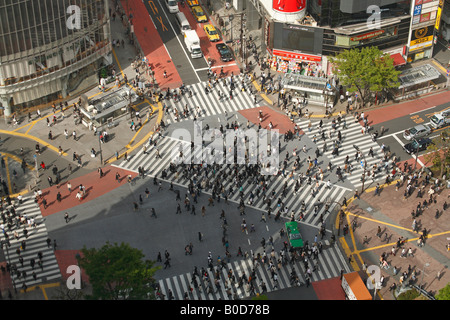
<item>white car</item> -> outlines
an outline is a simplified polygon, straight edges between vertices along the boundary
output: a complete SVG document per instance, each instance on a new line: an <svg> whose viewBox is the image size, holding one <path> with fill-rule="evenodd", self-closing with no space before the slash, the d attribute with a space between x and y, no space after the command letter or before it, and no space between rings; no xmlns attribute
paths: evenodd
<svg viewBox="0 0 450 320"><path fill-rule="evenodd" d="M431 128L427 125L418 125L416 126L411 128L404 131L403 137L407 140L411 140L415 138L419 138L427 136L431 133Z"/></svg>
<svg viewBox="0 0 450 320"><path fill-rule="evenodd" d="M178 4L177 0L165 0L166 7L167 7L170 13L178 13L179 11Z"/></svg>

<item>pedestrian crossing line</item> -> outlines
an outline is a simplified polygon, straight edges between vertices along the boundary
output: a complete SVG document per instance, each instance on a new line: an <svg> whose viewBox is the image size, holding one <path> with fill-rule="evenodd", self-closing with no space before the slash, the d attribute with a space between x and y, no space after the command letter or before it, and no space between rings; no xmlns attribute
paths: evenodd
<svg viewBox="0 0 450 320"><path fill-rule="evenodd" d="M16 217L22 216L26 219L34 219L36 227L25 224L20 225L27 228L28 232L28 237L24 240L24 234L19 232L20 239L16 239L13 235L9 236L9 241L10 247L6 242L3 246L7 246L5 250L7 261L11 266L15 265L22 274L19 279L17 272L10 272L11 277L15 287L20 289L24 283L28 286L36 285L51 279L56 279L61 277L59 266L56 260L53 249L48 247L46 241L48 237L47 230L39 207L34 201L34 197L23 197L23 202L16 207ZM42 261L43 268L38 267L38 252L41 252L43 256ZM23 239L26 244L25 250L21 249L20 255L17 254L16 249L21 247ZM10 230L7 230L8 234L19 231L15 223ZM37 262L33 268L30 262L32 258ZM2 232L2 240L6 241L5 234ZM32 274L34 271L36 274L36 280L33 279ZM20 262L20 257L23 257L23 266ZM23 272L26 272L26 277L23 277ZM6 210L12 208L7 205Z"/></svg>
<svg viewBox="0 0 450 320"><path fill-rule="evenodd" d="M228 262L224 268L214 267L219 272L221 280L219 289L214 284L214 273L209 268L205 269L214 288L212 293L208 293L207 283L203 281L201 275L198 281L200 290L191 285L193 274L188 273L163 279L158 281L161 291L168 297L168 290L171 290L176 300L183 300L185 291L192 300L216 300L220 299L225 300L234 299L234 296L229 297L226 289L230 289L232 295L236 295L241 299L254 295L246 289L248 289L247 280L254 268L255 272L254 287L256 293L263 293L262 286L262 282L266 283L267 292L288 288L296 284L291 282L290 273L293 269L301 282L305 284L307 271L303 265L303 261L297 260L293 263L289 262L281 266L280 270L275 264L275 268L278 280L274 280L269 269L269 264L262 264L258 261L258 266L254 265L252 258L245 258ZM335 245L324 248L316 260L313 255L307 259L308 263L308 267L312 270L314 265L318 264L318 269L310 274L311 281L318 281L338 276L342 268L350 273L350 269L337 247ZM228 278L228 272L231 269L236 280L233 284ZM245 274L244 286L238 286L239 278ZM275 252L275 259L281 258L277 252ZM192 286L192 294L189 288Z"/></svg>
<svg viewBox="0 0 450 320"><path fill-rule="evenodd" d="M337 131L341 130L342 141L340 145L338 155L332 155L332 146L322 154L330 159L335 168L339 166L344 169L346 156L349 156L349 162L354 164L351 174L344 173L345 178L355 187L362 186L361 176L365 169L359 164L364 158L367 163L367 167L366 171L368 174L375 163L379 168L384 157L384 153L378 143L373 141L370 134L362 134L360 122L348 124L346 129L342 129L340 125L336 130ZM327 138L324 142L319 132L318 120L311 124L311 130L304 130L306 135L311 139L317 138L316 144L319 151L330 138L329 133L334 131L331 127L331 122L325 123L322 127L323 133L324 131ZM355 144L363 155L362 159L357 160L355 165L354 155L358 152L354 146ZM381 179L385 176L379 169L375 175L374 181ZM300 121L296 123L301 127L307 128L310 121ZM374 155L373 157L365 157L369 152L370 148L372 148ZM332 133L332 139L337 139L337 132ZM366 176L366 181L369 179Z"/></svg>
<svg viewBox="0 0 450 320"><path fill-rule="evenodd" d="M164 102L168 111L167 113L165 110L166 120L167 124L194 119L197 107L200 107L201 113L195 118L208 117L214 115L223 114L226 112L232 112L250 108L258 107L259 103L255 104L250 95L247 91L238 90L234 90L233 98L231 100L226 92L230 90L220 82L213 87L210 93L205 93L205 88L207 82L193 84L190 88L193 93L192 97L190 97L186 94L180 96L178 101L176 102L171 99ZM181 116L183 113L186 105L188 106L189 114L187 117ZM175 110L177 110L180 115L178 121L175 118ZM220 100L218 92L220 91L226 97Z"/></svg>

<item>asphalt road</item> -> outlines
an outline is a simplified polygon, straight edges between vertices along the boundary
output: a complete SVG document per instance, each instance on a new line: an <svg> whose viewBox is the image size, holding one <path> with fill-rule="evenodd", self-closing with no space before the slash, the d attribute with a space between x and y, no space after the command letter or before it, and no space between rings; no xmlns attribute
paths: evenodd
<svg viewBox="0 0 450 320"><path fill-rule="evenodd" d="M191 58L184 42L184 39L178 26L175 20L175 14L169 12L163 2L147 1L145 4L149 13L166 48L171 58L174 63L183 82L187 85L207 80L207 63L204 57L195 59ZM197 69L202 69L204 70L197 71Z"/></svg>
<svg viewBox="0 0 450 320"><path fill-rule="evenodd" d="M380 145L383 143L389 147L392 153L398 157L402 161L409 160L412 156L403 150L403 145L410 142L403 137L403 132L406 130L419 124L428 124L433 115L449 108L450 108L450 101L419 112L412 113L408 115L391 120L380 123L373 126L373 133L376 129L380 133L383 125L385 133L377 139ZM428 137L431 138L437 136L442 129L438 129L433 131ZM426 151L421 151L419 155L426 153Z"/></svg>

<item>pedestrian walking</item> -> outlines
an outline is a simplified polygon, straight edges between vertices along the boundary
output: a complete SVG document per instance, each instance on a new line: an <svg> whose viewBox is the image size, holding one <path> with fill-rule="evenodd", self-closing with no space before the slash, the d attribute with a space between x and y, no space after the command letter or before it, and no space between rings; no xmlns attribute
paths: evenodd
<svg viewBox="0 0 450 320"><path fill-rule="evenodd" d="M69 216L68 212L65 212L64 217L66 223L68 223L70 219Z"/></svg>
<svg viewBox="0 0 450 320"><path fill-rule="evenodd" d="M203 234L200 232L198 232L198 236L199 242L202 242L203 238Z"/></svg>

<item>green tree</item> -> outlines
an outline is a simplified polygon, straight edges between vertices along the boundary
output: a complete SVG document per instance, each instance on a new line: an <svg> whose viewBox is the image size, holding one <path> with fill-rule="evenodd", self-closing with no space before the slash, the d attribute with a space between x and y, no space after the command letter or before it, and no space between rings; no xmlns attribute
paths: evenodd
<svg viewBox="0 0 450 320"><path fill-rule="evenodd" d="M445 287L439 290L439 291L435 296L436 299L439 300L450 300L450 283L448 283Z"/></svg>
<svg viewBox="0 0 450 320"><path fill-rule="evenodd" d="M154 267L154 261L147 260L143 260L144 254L140 250L130 247L129 244L122 243L118 246L117 242L113 245L108 242L104 246L99 249L94 248L88 249L85 246L81 251L81 256L77 258L79 265L86 273L92 286L92 294L86 296L87 299L102 300L136 300L154 298L154 291L152 286L155 281L153 277L155 273L160 267Z"/></svg>
<svg viewBox="0 0 450 320"><path fill-rule="evenodd" d="M447 130L442 131L438 137L432 139L433 143L429 145L427 149L427 153L424 157L427 162L431 162L436 169L439 169L439 177L442 177L445 169L449 162L450 158L450 128L445 129Z"/></svg>
<svg viewBox="0 0 450 320"><path fill-rule="evenodd" d="M349 92L358 92L363 107L368 102L369 102L373 93L382 91L399 86L398 76L401 72L396 70L393 64L393 60L389 55L382 52L376 47L364 47L361 49L356 48L349 50L345 50L339 53L334 57L329 59L334 65L334 73L338 75L341 84L346 87Z"/></svg>

